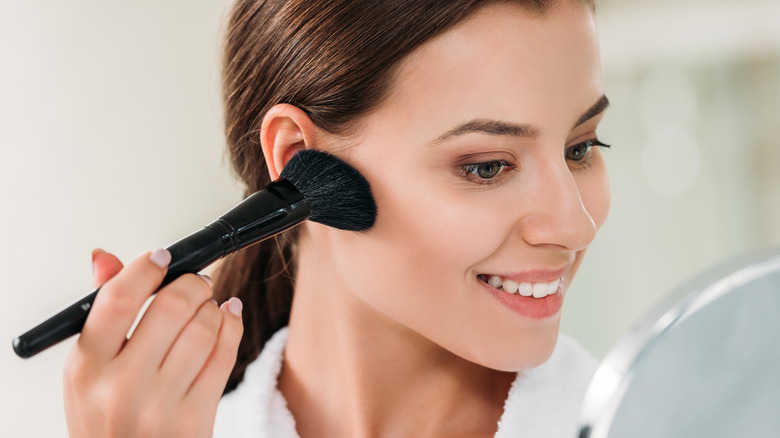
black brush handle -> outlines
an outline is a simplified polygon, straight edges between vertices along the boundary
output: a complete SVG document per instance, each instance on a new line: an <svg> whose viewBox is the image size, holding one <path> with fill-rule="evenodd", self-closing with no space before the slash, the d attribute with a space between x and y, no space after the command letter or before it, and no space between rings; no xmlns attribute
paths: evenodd
<svg viewBox="0 0 780 438"><path fill-rule="evenodd" d="M21 357L28 358L61 341L80 332L84 325L93 303L100 289L98 288L27 332L14 339L13 344L14 351ZM160 288L168 284L181 275L187 272L197 272L220 257L224 252L223 238L214 229L209 226L167 247L172 256L168 271L161 284Z"/></svg>
<svg viewBox="0 0 780 438"><path fill-rule="evenodd" d="M185 273L196 273L226 255L279 233L307 219L310 213L301 193L287 180L277 180L265 188L251 195L211 224L167 247L172 256L167 273L160 286L160 289ZM100 288L98 288L37 326L13 340L13 348L17 355L23 358L28 358L81 331Z"/></svg>

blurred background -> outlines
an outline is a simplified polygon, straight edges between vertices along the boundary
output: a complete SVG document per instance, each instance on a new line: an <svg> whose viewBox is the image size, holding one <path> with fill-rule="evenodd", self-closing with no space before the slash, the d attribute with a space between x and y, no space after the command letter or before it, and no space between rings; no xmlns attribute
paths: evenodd
<svg viewBox="0 0 780 438"><path fill-rule="evenodd" d="M227 2L46 0L26 2L0 1L0 229L5 230L0 263L1 292L0 338L9 344L0 350L0 435L11 437L66 437L61 398L61 367L72 339L26 362L14 356L11 339L90 290L90 250L104 247L128 261L144 251L168 244L214 218L242 198L223 151L219 82L219 39ZM649 310L687 279L714 264L748 250L780 244L780 4L775 0L609 0L600 2L599 19L606 91L613 104L603 123L600 138L614 147L606 152L612 180L613 204L609 219L593 245L567 300L562 330L576 338L599 358Z"/></svg>

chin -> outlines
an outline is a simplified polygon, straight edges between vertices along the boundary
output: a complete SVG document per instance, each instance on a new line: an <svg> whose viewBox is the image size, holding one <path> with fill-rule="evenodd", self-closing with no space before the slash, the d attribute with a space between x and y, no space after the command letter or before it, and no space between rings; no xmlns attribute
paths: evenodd
<svg viewBox="0 0 780 438"><path fill-rule="evenodd" d="M487 368L507 372L517 372L539 366L548 360L556 347L558 335L559 317L549 320L550 324L545 324L517 332L519 335L507 336L493 336L491 342L479 342L479 346L466 357L464 358Z"/></svg>

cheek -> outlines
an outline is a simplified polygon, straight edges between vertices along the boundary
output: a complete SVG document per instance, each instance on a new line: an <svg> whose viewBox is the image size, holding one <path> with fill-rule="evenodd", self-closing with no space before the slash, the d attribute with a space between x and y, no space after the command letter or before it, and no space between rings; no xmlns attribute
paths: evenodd
<svg viewBox="0 0 780 438"><path fill-rule="evenodd" d="M589 171L575 177L583 204L585 208L593 220L597 229L600 229L606 220L610 208L611 200L610 186L608 174L606 167L600 159Z"/></svg>
<svg viewBox="0 0 780 438"><path fill-rule="evenodd" d="M469 287L473 287L476 273L472 268L495 251L506 237L507 215L497 211L496 203L488 202L485 193L458 189L449 182L444 185L438 179L426 177L427 172L408 172L419 176L412 178L399 177L395 167L389 165L378 168L363 168L363 173L370 182L378 208L377 222L373 228L364 234L337 233L332 242L337 246L338 269L346 287L372 308L421 333L431 334L439 329L434 325L450 325L446 321L462 321L468 309Z"/></svg>
<svg viewBox="0 0 780 438"><path fill-rule="evenodd" d="M575 178L580 194L581 199L586 210L591 217L597 230L600 229L606 220L610 208L611 200L610 188L608 172L600 156L591 169L584 173L576 174ZM567 275L570 280L566 286L567 290L577 273L587 250L587 248L577 252L574 264Z"/></svg>
<svg viewBox="0 0 780 438"><path fill-rule="evenodd" d="M503 237L497 232L487 233L486 229L498 231L497 218L504 217L488 202L484 192L471 191L459 185L436 160L427 154L421 155L417 148L394 147L375 140L352 150L350 157L369 181L378 207L377 224L365 236L363 243L372 254L379 254L398 276L395 280L404 280L404 276L415 276L414 281L419 282L456 280L461 282L469 267L495 250ZM365 260L366 267L370 269L370 262ZM438 280L431 272L440 274Z"/></svg>
<svg viewBox="0 0 780 438"><path fill-rule="evenodd" d="M421 178L400 180L389 175L371 175L378 211L377 224L367 235L364 243L371 248L372 253L381 253L392 266L397 280L413 280L418 284L436 281L462 281L471 266L495 249L496 243L484 230L491 213L468 199L466 195L454 189L440 186L435 180Z"/></svg>

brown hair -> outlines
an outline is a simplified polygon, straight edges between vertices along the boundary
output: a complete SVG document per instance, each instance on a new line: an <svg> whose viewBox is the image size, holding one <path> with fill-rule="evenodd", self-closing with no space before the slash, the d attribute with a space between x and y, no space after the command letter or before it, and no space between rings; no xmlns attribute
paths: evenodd
<svg viewBox="0 0 780 438"><path fill-rule="evenodd" d="M295 105L304 111L318 127L335 134L344 134L354 128L359 118L378 106L387 94L400 61L424 42L450 28L479 7L498 0L236 0L227 24L224 54L223 84L226 138L234 169L247 186L247 196L270 182L260 145L260 125L265 114L274 105L284 103ZM232 296L240 297L244 303L243 315L245 330L239 349L237 362L226 387L226 392L236 387L243 377L247 365L256 358L267 340L289 321L294 285L294 248L298 233L295 229L226 258L216 276L215 295L220 302ZM515 2L540 14L554 5L557 0L521 0ZM592 0L585 0L593 8Z"/></svg>

